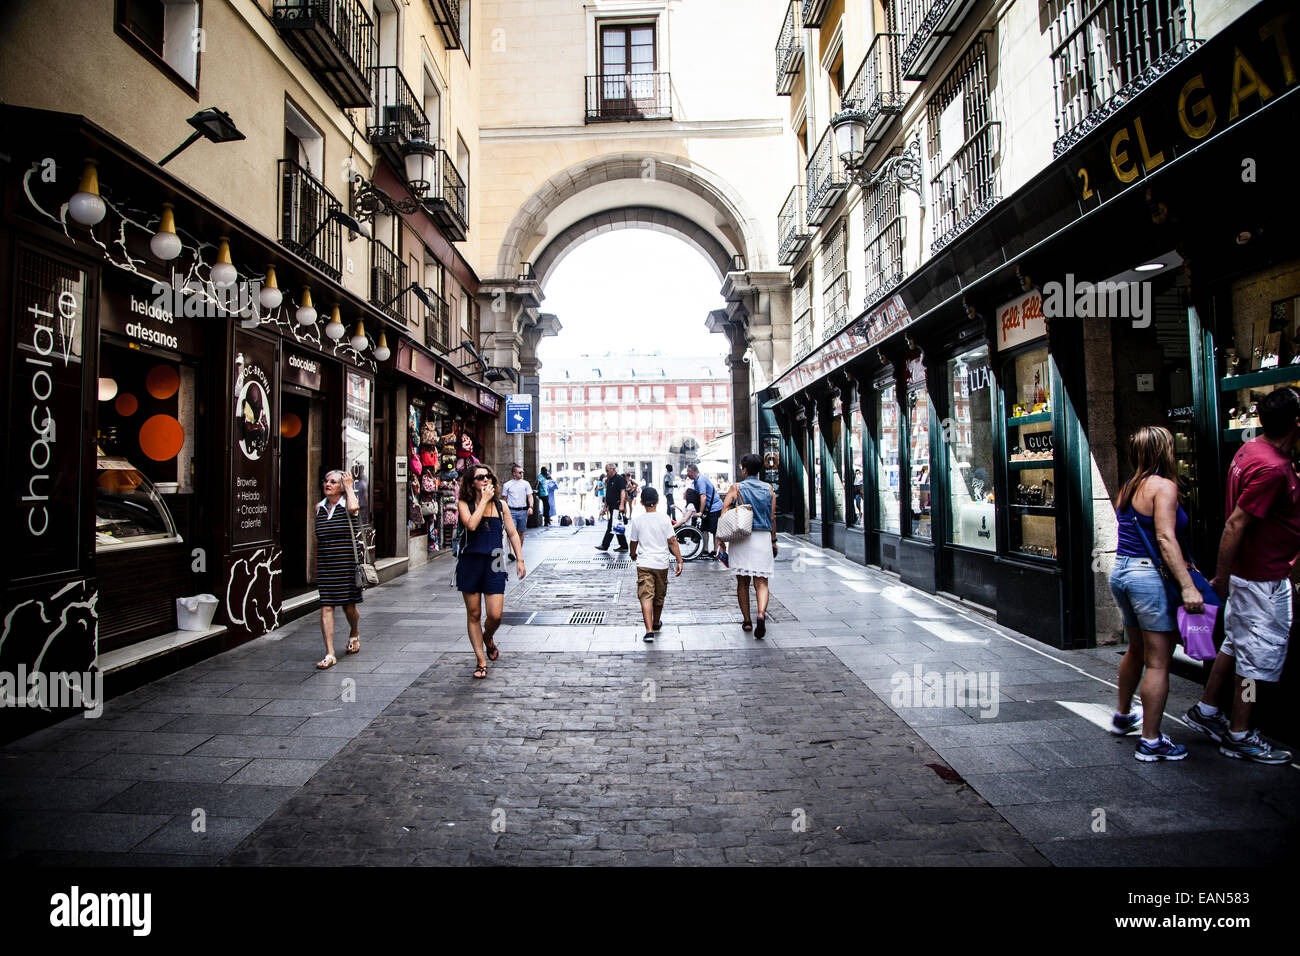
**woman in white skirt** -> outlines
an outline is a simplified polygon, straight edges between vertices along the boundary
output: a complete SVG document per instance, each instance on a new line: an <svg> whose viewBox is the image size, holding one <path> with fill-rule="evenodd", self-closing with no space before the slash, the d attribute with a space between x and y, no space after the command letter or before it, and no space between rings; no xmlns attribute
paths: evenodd
<svg viewBox="0 0 1300 956"><path fill-rule="evenodd" d="M731 486L724 498L722 516L732 508L747 504L753 509L753 532L743 539L729 543L730 570L736 575L738 603L743 616L742 629L747 632L752 630L756 638L764 638L766 631L766 614L769 597L768 580L772 574L778 549L775 528L775 498L772 486L758 479L763 464L758 455L750 453L742 457L741 464L742 480ZM752 579L758 610L756 625L750 619L749 590Z"/></svg>

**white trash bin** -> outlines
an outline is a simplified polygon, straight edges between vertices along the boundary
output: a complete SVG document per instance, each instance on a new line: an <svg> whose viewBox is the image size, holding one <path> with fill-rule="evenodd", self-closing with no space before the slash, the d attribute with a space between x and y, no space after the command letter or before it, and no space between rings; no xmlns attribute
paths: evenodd
<svg viewBox="0 0 1300 956"><path fill-rule="evenodd" d="M176 605L178 628L182 630L202 631L210 628L219 600L212 594L205 593L176 599Z"/></svg>

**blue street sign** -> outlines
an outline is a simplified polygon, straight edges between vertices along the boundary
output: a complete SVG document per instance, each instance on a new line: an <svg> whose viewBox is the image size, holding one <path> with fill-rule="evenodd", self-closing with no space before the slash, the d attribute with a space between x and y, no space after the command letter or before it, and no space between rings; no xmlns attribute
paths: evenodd
<svg viewBox="0 0 1300 956"><path fill-rule="evenodd" d="M532 396L528 394L513 394L507 396L506 405L506 430L508 434L531 434L533 430L533 413Z"/></svg>

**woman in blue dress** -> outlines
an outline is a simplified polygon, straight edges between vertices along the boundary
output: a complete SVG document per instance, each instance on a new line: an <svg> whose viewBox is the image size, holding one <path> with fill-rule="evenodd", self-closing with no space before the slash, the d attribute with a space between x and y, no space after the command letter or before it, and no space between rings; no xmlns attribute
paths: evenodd
<svg viewBox="0 0 1300 956"><path fill-rule="evenodd" d="M496 661L500 654L493 637L501 622L506 578L506 563L511 557L502 553L506 535L516 557L518 578L523 579L526 573L522 552L522 543L507 508L501 506L501 490L491 469L482 464L476 464L470 480L462 482L458 502L459 519L464 531L456 568L457 589L461 591L466 609L468 634L478 664L472 676L478 680L487 677L487 660ZM485 622L481 619L483 604L487 609Z"/></svg>
<svg viewBox="0 0 1300 956"><path fill-rule="evenodd" d="M324 498L315 507L314 525L317 542L315 558L316 580L320 597L320 623L326 651L325 657L315 665L320 669L328 669L337 663L333 645L334 609L341 606L351 630L347 645L347 654L359 653L359 612L356 605L362 602L362 589L356 585L357 543L354 536L360 504L354 490L353 475L344 471L335 470L327 473L323 481Z"/></svg>

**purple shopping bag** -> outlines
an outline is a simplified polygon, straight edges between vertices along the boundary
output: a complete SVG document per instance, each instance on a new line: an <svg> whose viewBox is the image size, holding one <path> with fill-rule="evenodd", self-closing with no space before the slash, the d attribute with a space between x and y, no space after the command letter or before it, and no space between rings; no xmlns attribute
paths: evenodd
<svg viewBox="0 0 1300 956"><path fill-rule="evenodd" d="M1203 612L1199 614L1190 614L1180 605L1177 610L1177 621L1180 638L1184 645L1188 656L1197 660L1212 660L1218 655L1213 638L1216 621L1221 607L1205 603Z"/></svg>

